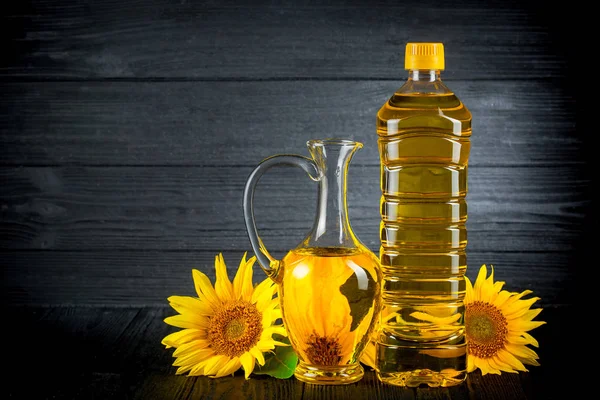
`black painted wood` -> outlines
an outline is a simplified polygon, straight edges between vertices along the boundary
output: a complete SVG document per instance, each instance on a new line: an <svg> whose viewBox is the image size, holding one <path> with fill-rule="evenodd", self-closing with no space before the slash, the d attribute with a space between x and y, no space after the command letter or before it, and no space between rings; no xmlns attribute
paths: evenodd
<svg viewBox="0 0 600 400"><path fill-rule="evenodd" d="M24 249L90 250L142 249L232 250L249 248L241 206L243 187L252 167L180 168L131 167L75 167L63 168L46 167L42 168L3 168L1 176L5 186L2 194L4 222L0 244L5 248ZM577 177L576 170L568 166L496 168L492 167L471 168L469 179L469 249L475 251L572 251L582 233L582 225L589 202L585 196L590 182ZM274 250L283 251L295 246L311 228L314 215L317 187L301 170L282 168L269 173L259 184L255 205L257 221L266 244ZM375 166L358 166L350 172L348 198L351 222L357 235L374 251L379 249L379 168Z"/></svg>
<svg viewBox="0 0 600 400"><path fill-rule="evenodd" d="M165 306L170 295L196 296L191 273L194 268L205 272L213 282L215 278L214 257L220 252L207 250L192 251L136 250L116 251L17 251L0 251L0 263L5 271L2 286L3 300L11 304L28 305L57 305L117 306L125 304L136 306ZM541 298L537 304L544 306L571 304L575 301L571 291L575 283L569 269L576 266L569 252L486 252L470 251L469 255L467 276L474 282L481 265L493 266L495 279L507 282L505 289L512 291L532 290L534 296ZM227 250L222 252L228 267L229 276L233 278L244 251ZM254 282L258 283L267 277L255 263Z"/></svg>
<svg viewBox="0 0 600 400"><path fill-rule="evenodd" d="M569 34L560 28L560 20L575 12L563 7L559 12L541 1L465 1L455 4L430 0L408 3L387 0L373 1L341 0L323 3L318 1L262 1L174 2L169 0L131 1L107 0L97 3L48 0L11 4L3 23L10 28L5 44L13 58L4 58L1 67L2 76L32 79L49 78L74 79L107 78L258 79L281 78L381 78L396 79L403 66L403 45L408 41L443 41L447 44L449 77L476 79L561 77L567 67L565 57Z"/></svg>
<svg viewBox="0 0 600 400"><path fill-rule="evenodd" d="M377 166L379 158L376 141L375 118L377 111L406 78L403 71L392 81L169 82L37 82L0 84L0 147L0 164L11 165L179 165L212 166L235 165L252 166L266 156L287 152L306 153L305 143L308 139L341 136L364 142L365 146L356 156L355 163ZM524 166L580 163L584 136L576 133L575 114L575 98L564 91L566 81L515 80L461 81L447 83L473 113L472 153L469 166Z"/></svg>
<svg viewBox="0 0 600 400"><path fill-rule="evenodd" d="M243 251L251 252L243 221L241 198L244 183L251 167L190 168L117 167L29 167L25 168L4 168L0 176L5 185L0 198L3 204L2 248L20 250L0 253L5 272L5 294L11 302L40 304L155 304L179 289L189 287L189 272L192 266L213 275L212 261L218 252L230 253L232 274ZM481 263L497 265L497 277L503 278L516 290L533 289L549 304L561 304L571 301L568 291L575 259L568 255L576 251L584 235L588 181L578 178L570 166L549 167L493 168L470 168L468 238L472 279ZM283 168L266 174L259 184L255 200L256 216L261 236L274 255L281 257L298 243L311 228L316 203L316 187L299 169ZM378 167L358 166L349 175L349 207L351 222L358 237L376 253L379 247Z"/></svg>

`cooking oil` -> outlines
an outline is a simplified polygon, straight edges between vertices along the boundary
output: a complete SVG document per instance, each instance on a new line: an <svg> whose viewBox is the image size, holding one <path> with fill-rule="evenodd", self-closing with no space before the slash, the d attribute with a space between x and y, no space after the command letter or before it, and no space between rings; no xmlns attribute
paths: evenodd
<svg viewBox="0 0 600 400"><path fill-rule="evenodd" d="M290 341L301 361L294 374L304 382L343 384L359 380L363 375L362 367L359 362L360 356L370 339L380 308L380 292L381 274L379 270L379 261L373 253L360 244L355 248L332 247L320 248L299 248L290 251L282 260L277 278L281 280L279 295L283 318Z"/></svg>
<svg viewBox="0 0 600 400"><path fill-rule="evenodd" d="M377 129L381 171L381 196L380 257L383 279L382 302L386 312L377 337L376 369L379 379L385 383L401 386L451 386L462 383L466 377L466 343L464 327L464 309L467 233L467 176L472 118L470 112L456 95L442 82L441 73L445 68L443 43L408 43L406 47L405 69L409 71L407 80L377 112Z"/></svg>

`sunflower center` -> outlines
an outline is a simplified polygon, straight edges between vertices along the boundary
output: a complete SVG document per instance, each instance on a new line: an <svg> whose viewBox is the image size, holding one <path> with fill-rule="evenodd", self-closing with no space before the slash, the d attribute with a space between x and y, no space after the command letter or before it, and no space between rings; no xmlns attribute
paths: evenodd
<svg viewBox="0 0 600 400"><path fill-rule="evenodd" d="M225 328L225 334L227 338L227 339L231 340L239 338L244 332L245 330L245 326L243 322L239 320L235 319L231 321L230 321Z"/></svg>
<svg viewBox="0 0 600 400"><path fill-rule="evenodd" d="M341 346L336 338L333 338L324 336L320 336L313 332L308 339L306 353L309 360L312 364L326 366L331 366L338 365L342 358L341 351Z"/></svg>
<svg viewBox="0 0 600 400"><path fill-rule="evenodd" d="M262 316L254 304L244 301L238 301L225 305L218 311L211 318L207 336L211 346L217 354L224 355L231 357L237 357L248 351L259 341L262 331Z"/></svg>
<svg viewBox="0 0 600 400"><path fill-rule="evenodd" d="M495 356L504 346L508 332L508 325L506 319L500 310L491 304L479 301L466 305L465 322L469 353L480 358L489 358Z"/></svg>

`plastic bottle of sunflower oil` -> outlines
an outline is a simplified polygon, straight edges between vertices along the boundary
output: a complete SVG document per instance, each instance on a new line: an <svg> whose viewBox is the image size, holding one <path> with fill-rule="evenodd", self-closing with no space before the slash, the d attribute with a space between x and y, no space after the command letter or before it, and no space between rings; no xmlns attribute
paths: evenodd
<svg viewBox="0 0 600 400"><path fill-rule="evenodd" d="M451 90L442 82L441 74L445 66L443 43L407 43L404 68L408 71L407 80L377 112L377 129L381 168L381 202L380 257L384 279L382 297L384 307L381 316L376 359L378 378L385 383L401 386L451 386L459 384L466 379L466 343L464 327L464 306L466 261L467 175L471 130L471 113Z"/></svg>

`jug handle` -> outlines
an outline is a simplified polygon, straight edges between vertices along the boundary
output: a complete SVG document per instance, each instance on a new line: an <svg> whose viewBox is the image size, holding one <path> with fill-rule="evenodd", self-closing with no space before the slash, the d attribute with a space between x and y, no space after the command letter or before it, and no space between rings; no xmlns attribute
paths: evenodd
<svg viewBox="0 0 600 400"><path fill-rule="evenodd" d="M253 203L255 188L261 176L269 169L274 166L296 166L302 168L309 176L312 180L317 181L320 179L320 170L314 161L306 157L298 155L276 155L265 159L252 171L247 180L244 191L243 200L243 206L244 216L247 232L254 252L260 266L263 270L270 278L275 279L279 268L279 261L272 257L264 245L258 233L254 216L254 212Z"/></svg>

